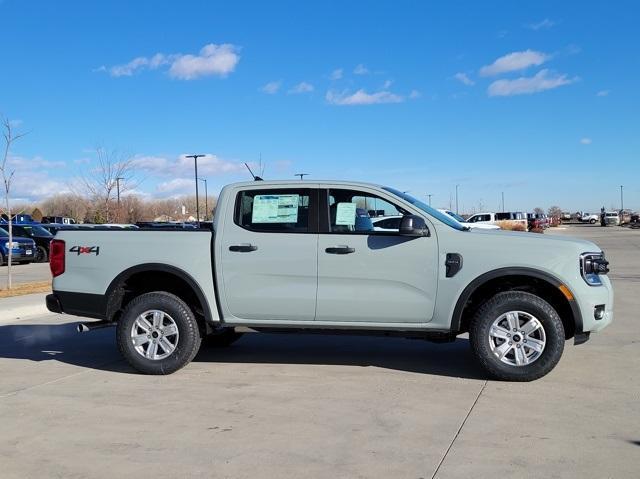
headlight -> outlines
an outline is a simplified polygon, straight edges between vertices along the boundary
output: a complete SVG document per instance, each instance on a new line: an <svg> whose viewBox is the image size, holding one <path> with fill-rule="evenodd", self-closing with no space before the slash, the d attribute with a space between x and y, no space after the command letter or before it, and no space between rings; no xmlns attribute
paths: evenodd
<svg viewBox="0 0 640 479"><path fill-rule="evenodd" d="M5 244L5 248L10 249L17 249L19 248L19 244L18 242L14 242L10 243L11 242L6 242Z"/></svg>
<svg viewBox="0 0 640 479"><path fill-rule="evenodd" d="M592 286L597 286L603 284L599 276L609 273L608 263L603 252L598 253L583 253L580 257L580 268L581 274L586 283Z"/></svg>

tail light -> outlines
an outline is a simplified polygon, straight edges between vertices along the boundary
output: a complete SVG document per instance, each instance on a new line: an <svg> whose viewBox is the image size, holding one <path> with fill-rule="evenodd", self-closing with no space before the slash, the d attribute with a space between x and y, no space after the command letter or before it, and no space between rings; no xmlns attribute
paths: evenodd
<svg viewBox="0 0 640 479"><path fill-rule="evenodd" d="M65 242L62 240L53 239L50 244L50 269L53 277L61 276L65 271Z"/></svg>

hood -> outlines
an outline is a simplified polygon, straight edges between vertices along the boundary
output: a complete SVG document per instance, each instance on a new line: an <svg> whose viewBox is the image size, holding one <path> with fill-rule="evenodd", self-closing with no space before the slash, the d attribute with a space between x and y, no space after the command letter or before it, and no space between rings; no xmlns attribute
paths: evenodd
<svg viewBox="0 0 640 479"><path fill-rule="evenodd" d="M35 244L35 243L31 238L27 238L23 237L13 236L12 241L17 243L26 244ZM0 242L4 243L9 241L9 237L7 236L2 235L1 237L0 235Z"/></svg>
<svg viewBox="0 0 640 479"><path fill-rule="evenodd" d="M504 241L510 244L516 244L525 245L537 248L550 248L550 251L561 249L565 250L570 249L580 250L582 252L597 252L602 250L594 243L584 239L567 236L545 235L546 234L513 231L477 229L472 229L465 233L485 237L489 241L497 244Z"/></svg>

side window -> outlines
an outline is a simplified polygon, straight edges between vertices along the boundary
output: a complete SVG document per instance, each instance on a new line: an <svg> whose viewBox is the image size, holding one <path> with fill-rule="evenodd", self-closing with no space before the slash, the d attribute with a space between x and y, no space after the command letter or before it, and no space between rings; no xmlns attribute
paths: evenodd
<svg viewBox="0 0 640 479"><path fill-rule="evenodd" d="M236 224L248 230L260 232L300 233L309 232L309 217L311 189L270 189L260 190L254 189L239 192L236 200L235 219Z"/></svg>
<svg viewBox="0 0 640 479"><path fill-rule="evenodd" d="M404 211L386 200L369 193L355 190L330 189L328 199L329 227L331 232L338 233L365 233L370 234L386 232L390 233L397 232L399 228L399 219L394 225L394 221L376 220L376 227L371 218L381 218L404 215ZM380 221L384 221L384 226L380 226Z"/></svg>

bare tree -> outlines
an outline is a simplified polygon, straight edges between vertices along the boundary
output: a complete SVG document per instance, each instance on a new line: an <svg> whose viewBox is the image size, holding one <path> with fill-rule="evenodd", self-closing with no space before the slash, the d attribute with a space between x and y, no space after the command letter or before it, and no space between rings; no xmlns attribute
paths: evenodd
<svg viewBox="0 0 640 479"><path fill-rule="evenodd" d="M7 216L9 239L7 281L7 289L12 289L12 261L13 231L12 226L13 220L11 212L11 188L15 170L11 170L8 164L9 154L13 143L26 134L17 134L13 132L11 122L6 118L2 118L3 135L5 142L4 154L0 163L0 174L2 181L4 201L4 212Z"/></svg>
<svg viewBox="0 0 640 479"><path fill-rule="evenodd" d="M562 210L560 207L556 206L551 206L548 211L548 216L551 217L561 218L562 214Z"/></svg>
<svg viewBox="0 0 640 479"><path fill-rule="evenodd" d="M534 213L538 215L540 215L544 214L544 210L542 208L538 207L537 207L535 208L534 209Z"/></svg>
<svg viewBox="0 0 640 479"><path fill-rule="evenodd" d="M133 189L134 185L134 158L130 155L113 150L109 150L103 147L96 147L97 163L95 167L80 175L82 185L86 191L98 205L95 217L102 219L108 223L111 219L110 214L111 204L118 193L122 194ZM116 220L119 212L116 212Z"/></svg>

